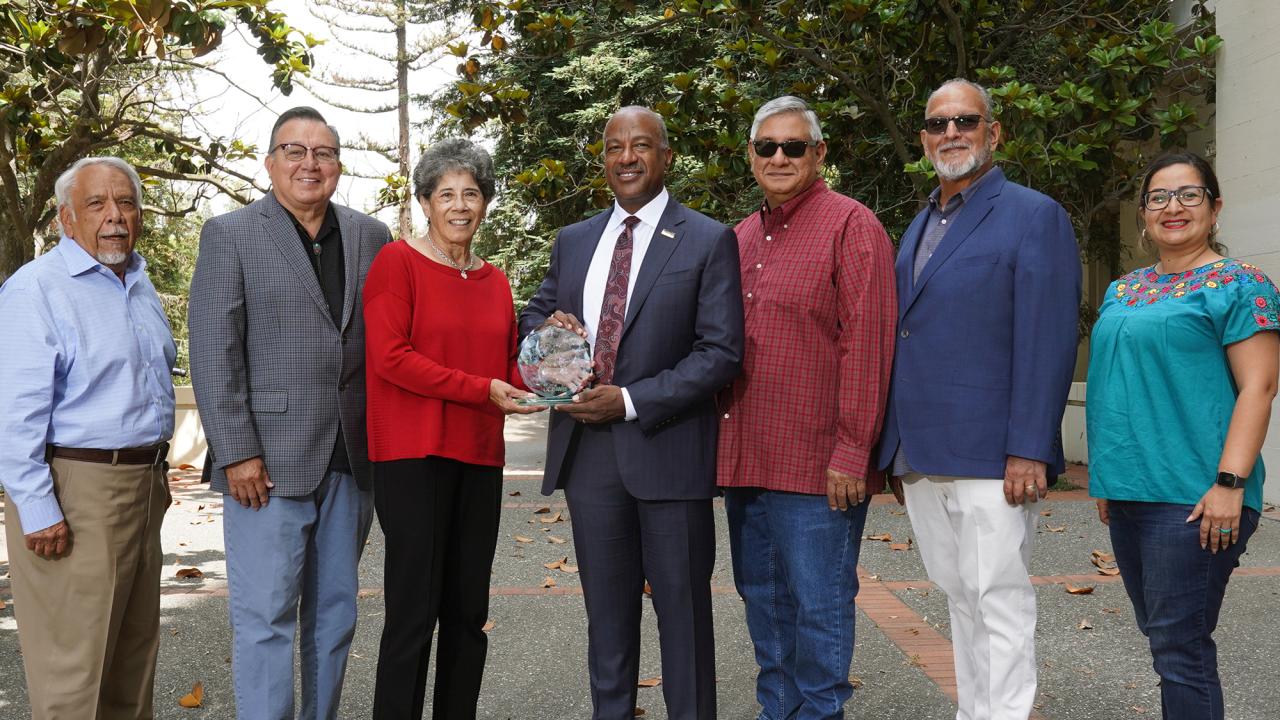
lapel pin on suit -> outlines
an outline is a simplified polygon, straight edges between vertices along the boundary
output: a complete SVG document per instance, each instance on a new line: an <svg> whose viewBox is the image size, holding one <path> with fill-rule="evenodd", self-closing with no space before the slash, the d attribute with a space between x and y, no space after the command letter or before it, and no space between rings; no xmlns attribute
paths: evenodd
<svg viewBox="0 0 1280 720"><path fill-rule="evenodd" d="M662 236L673 239L675 238L675 234L672 230L668 229L662 229L660 232Z"/></svg>

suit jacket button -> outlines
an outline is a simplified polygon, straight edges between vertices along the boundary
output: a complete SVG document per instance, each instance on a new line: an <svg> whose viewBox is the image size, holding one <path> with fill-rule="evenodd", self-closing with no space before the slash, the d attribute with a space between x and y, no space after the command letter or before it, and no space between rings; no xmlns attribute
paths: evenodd
<svg viewBox="0 0 1280 720"><path fill-rule="evenodd" d="M345 383L338 385L339 392L346 391L348 387L349 386Z"/></svg>
<svg viewBox="0 0 1280 720"><path fill-rule="evenodd" d="M900 336L903 338L907 338L910 334L908 330L904 329L900 332Z"/></svg>

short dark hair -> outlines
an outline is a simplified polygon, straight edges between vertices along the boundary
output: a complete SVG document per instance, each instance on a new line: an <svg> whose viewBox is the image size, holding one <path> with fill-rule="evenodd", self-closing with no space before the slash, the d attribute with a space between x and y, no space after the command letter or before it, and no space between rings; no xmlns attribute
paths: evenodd
<svg viewBox="0 0 1280 720"><path fill-rule="evenodd" d="M340 147L341 143L339 134L335 127L328 124L323 115L313 107L307 106L296 106L282 113L275 122L271 130L267 153L273 152L276 147L276 139L278 131L282 126L290 121L298 119L323 123L333 135L335 144Z"/></svg>
<svg viewBox="0 0 1280 720"><path fill-rule="evenodd" d="M1139 197L1139 222L1141 223L1142 210L1145 206L1145 197L1149 189L1154 175L1160 171L1171 166L1183 164L1191 166L1200 175L1202 184L1208 189L1210 204L1222 198L1218 179L1213 168L1206 159L1195 153L1187 151L1166 152L1158 157L1149 164L1145 170ZM1215 252L1226 255L1226 247L1216 239L1216 229L1209 235L1209 245Z"/></svg>
<svg viewBox="0 0 1280 720"><path fill-rule="evenodd" d="M482 147L464 138L449 138L431 145L424 153L413 171L414 193L417 198L429 197L434 191L441 177L450 172L457 171L469 172L479 187L486 203L494 196L496 183L493 163L490 154Z"/></svg>

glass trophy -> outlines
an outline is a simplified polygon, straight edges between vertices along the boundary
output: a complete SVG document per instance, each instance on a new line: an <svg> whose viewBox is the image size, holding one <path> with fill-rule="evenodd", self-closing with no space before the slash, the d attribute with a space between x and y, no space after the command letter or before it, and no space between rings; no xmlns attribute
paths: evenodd
<svg viewBox="0 0 1280 720"><path fill-rule="evenodd" d="M541 328L525 337L519 349L517 358L518 370L525 383L538 397L516 400L519 405L553 405L571 402L573 395L583 388L593 369L590 347L585 339L570 330L550 325Z"/></svg>

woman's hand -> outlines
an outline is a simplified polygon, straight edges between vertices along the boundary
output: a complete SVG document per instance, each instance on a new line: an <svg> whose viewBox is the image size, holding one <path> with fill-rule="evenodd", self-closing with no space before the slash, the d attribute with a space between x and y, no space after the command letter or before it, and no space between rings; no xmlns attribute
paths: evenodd
<svg viewBox="0 0 1280 720"><path fill-rule="evenodd" d="M1108 500L1104 499L1098 499L1096 501L1098 516L1102 524L1109 525L1109 509Z"/></svg>
<svg viewBox="0 0 1280 720"><path fill-rule="evenodd" d="M1200 529L1200 542L1202 549L1208 549L1213 553L1227 549L1238 537L1244 492L1244 488L1236 489L1226 488L1215 484L1199 501L1186 521L1191 522L1199 518L1201 522ZM1221 532L1229 528L1231 532Z"/></svg>
<svg viewBox="0 0 1280 720"><path fill-rule="evenodd" d="M520 405L515 402L517 399L537 397L532 393L522 391L503 381L495 378L490 381L489 399L506 414L529 414L543 411L548 408L544 405Z"/></svg>

